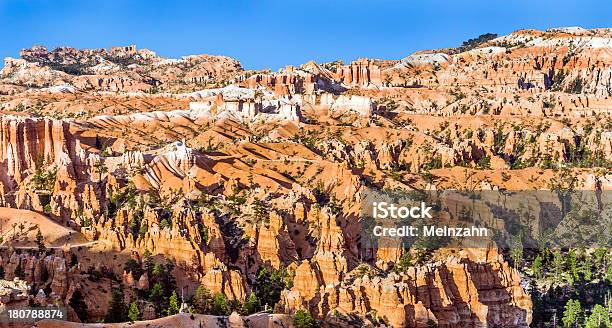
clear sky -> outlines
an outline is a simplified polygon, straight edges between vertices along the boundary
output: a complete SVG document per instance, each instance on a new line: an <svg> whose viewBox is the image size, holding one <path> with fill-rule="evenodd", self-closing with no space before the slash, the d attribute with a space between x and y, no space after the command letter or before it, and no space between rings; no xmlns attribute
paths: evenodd
<svg viewBox="0 0 612 328"><path fill-rule="evenodd" d="M156 51L159 55L170 57L201 53L227 55L240 60L245 68L254 69L268 68L277 69L287 64L297 65L312 59L320 62L341 59L347 61L362 57L397 59L404 57L417 50L455 46L467 39L488 32L503 34L522 28L542 29L561 26L612 27L612 3L608 0L585 0L575 1L553 0L510 0L506 1L456 0L425 1L413 0L278 0L175 0L171 1L141 0L0 0L0 57L17 56L20 49L37 44L53 47L65 45L81 48L93 48L132 44Z"/></svg>

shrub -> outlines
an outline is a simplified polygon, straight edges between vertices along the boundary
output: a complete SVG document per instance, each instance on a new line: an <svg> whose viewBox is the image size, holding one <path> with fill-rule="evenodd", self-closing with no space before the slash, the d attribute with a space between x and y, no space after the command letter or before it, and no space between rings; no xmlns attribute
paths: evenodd
<svg viewBox="0 0 612 328"><path fill-rule="evenodd" d="M295 313L294 317L293 322L294 327L299 328L311 328L315 326L314 321L311 316L310 313L304 310L299 310Z"/></svg>
<svg viewBox="0 0 612 328"><path fill-rule="evenodd" d="M578 94L582 93L583 88L584 84L582 78L578 77L577 77L567 85L565 92L570 93Z"/></svg>
<svg viewBox="0 0 612 328"><path fill-rule="evenodd" d="M229 313L229 309L227 300L225 296L226 295L220 294L222 293L219 293L215 294L212 300L210 308L210 314L215 315L228 315Z"/></svg>
<svg viewBox="0 0 612 328"><path fill-rule="evenodd" d="M128 316L131 321L136 321L138 320L140 316L140 312L136 302L132 302L129 309Z"/></svg>
<svg viewBox="0 0 612 328"><path fill-rule="evenodd" d="M260 306L259 301L255 293L251 293L248 299L243 303L241 311L243 315L249 315L254 313L260 310Z"/></svg>

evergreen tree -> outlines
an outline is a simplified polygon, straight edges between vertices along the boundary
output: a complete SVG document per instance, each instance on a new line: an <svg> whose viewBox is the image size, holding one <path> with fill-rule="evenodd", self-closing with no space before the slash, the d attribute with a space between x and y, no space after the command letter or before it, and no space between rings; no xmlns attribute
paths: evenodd
<svg viewBox="0 0 612 328"><path fill-rule="evenodd" d="M532 264L531 269L533 273L534 277L538 278L538 279L542 277L542 259L540 255L537 255Z"/></svg>
<svg viewBox="0 0 612 328"><path fill-rule="evenodd" d="M607 249L603 248L597 248L593 254L594 262L595 265L597 270L601 270L603 267L605 263L606 253L607 255Z"/></svg>
<svg viewBox="0 0 612 328"><path fill-rule="evenodd" d="M271 306L277 303L280 299L280 295L282 291L287 285L286 271L283 269L275 270L270 272L263 268L258 271L255 284L256 295L262 305L266 304Z"/></svg>
<svg viewBox="0 0 612 328"><path fill-rule="evenodd" d="M103 146L103 145L98 135L96 135L95 142L95 148L99 150L102 150Z"/></svg>
<svg viewBox="0 0 612 328"><path fill-rule="evenodd" d="M46 248L44 244L44 238L39 228L36 235L36 243L40 254L41 253L46 252Z"/></svg>
<svg viewBox="0 0 612 328"><path fill-rule="evenodd" d="M155 283L157 284L154 284L149 293L149 301L152 302L156 310L156 313L161 313L161 309L165 308L164 307L165 301L165 297L163 288L161 284L159 283Z"/></svg>
<svg viewBox="0 0 612 328"><path fill-rule="evenodd" d="M155 263L153 267L152 274L154 278L159 279L163 276L164 272L164 266L160 263Z"/></svg>
<svg viewBox="0 0 612 328"><path fill-rule="evenodd" d="M581 255L582 259L579 266L579 271L584 279L584 281L589 282L593 279L594 271L592 265L593 264L591 260L588 255L584 254ZM599 268L595 267L595 271L599 270L597 269Z"/></svg>
<svg viewBox="0 0 612 328"><path fill-rule="evenodd" d="M193 297L192 302L195 312L201 314L205 314L208 312L212 299L210 291L201 284L197 289Z"/></svg>
<svg viewBox="0 0 612 328"><path fill-rule="evenodd" d="M563 271L564 267L564 261L563 256L560 251L556 250L554 251L553 252L553 261L552 265L555 276L555 281L558 282L560 281L560 275Z"/></svg>
<svg viewBox="0 0 612 328"><path fill-rule="evenodd" d="M108 172L108 168L102 160L99 160L95 162L93 166L98 173L99 175L99 180L102 180L102 176L103 174Z"/></svg>
<svg viewBox="0 0 612 328"><path fill-rule="evenodd" d="M398 267L402 272L406 272L409 268L415 264L415 263L414 259L412 255L409 251L405 251L403 255L401 257L398 263Z"/></svg>
<svg viewBox="0 0 612 328"><path fill-rule="evenodd" d="M523 248L522 237L520 233L519 235L512 237L511 243L510 256L513 261L514 267L514 268L518 270L520 268L524 250Z"/></svg>
<svg viewBox="0 0 612 328"><path fill-rule="evenodd" d="M170 296L168 309L167 310L167 314L170 315L178 314L180 307L179 300L178 302L178 297L176 291L173 291L172 295Z"/></svg>
<svg viewBox="0 0 612 328"><path fill-rule="evenodd" d="M221 294L222 293L219 293L215 294L212 300L210 308L210 314L215 315L228 315L229 313L229 309L225 295Z"/></svg>
<svg viewBox="0 0 612 328"><path fill-rule="evenodd" d="M124 295L122 289L114 289L112 293L109 303L108 311L105 317L105 322L110 323L115 323L127 321L127 317L128 311L126 304L124 302Z"/></svg>
<svg viewBox="0 0 612 328"><path fill-rule="evenodd" d="M572 249L568 252L567 257L567 262L571 276L572 277L571 282L573 282L578 281L580 277L579 278L578 271L579 273L578 266L579 268L578 262L579 262L577 253L575 249Z"/></svg>
<svg viewBox="0 0 612 328"><path fill-rule="evenodd" d="M299 310L294 314L293 324L295 328L311 328L315 326L314 321L311 316L310 313L304 310Z"/></svg>
<svg viewBox="0 0 612 328"><path fill-rule="evenodd" d="M74 253L71 254L70 267L72 267L78 264L78 258L76 254Z"/></svg>
<svg viewBox="0 0 612 328"><path fill-rule="evenodd" d="M144 267L150 278L152 275L153 269L155 264L151 255L151 253L147 248L144 252L143 256L144 260Z"/></svg>
<svg viewBox="0 0 612 328"><path fill-rule="evenodd" d="M606 309L602 305L598 304L594 306L591 314L588 318L585 323L585 328L607 328L612 327L612 324L610 320L610 315Z"/></svg>
<svg viewBox="0 0 612 328"><path fill-rule="evenodd" d="M255 293L251 293L248 298L242 306L242 307L241 311L243 315L249 315L259 311L260 307L259 301Z"/></svg>
<svg viewBox="0 0 612 328"><path fill-rule="evenodd" d="M76 313L81 322L86 322L88 318L87 310L88 310L87 304L84 302L84 298L80 290L76 289L73 293L70 299L69 300L69 305Z"/></svg>
<svg viewBox="0 0 612 328"><path fill-rule="evenodd" d="M528 290L532 300L532 323L538 323L544 321L545 315L543 308L543 303L542 296L538 290L535 281L531 281L528 286Z"/></svg>
<svg viewBox="0 0 612 328"><path fill-rule="evenodd" d="M438 325L434 320L430 319L427 322L427 327L430 328L437 328L438 326Z"/></svg>
<svg viewBox="0 0 612 328"><path fill-rule="evenodd" d="M565 327L579 327L579 322L583 312L582 307L579 301L577 300L570 299L565 306L562 319L563 325Z"/></svg>
<svg viewBox="0 0 612 328"><path fill-rule="evenodd" d="M136 321L138 320L140 316L140 312L136 302L132 302L129 309L128 316L131 321Z"/></svg>
<svg viewBox="0 0 612 328"><path fill-rule="evenodd" d="M174 269L174 264L171 260L167 260L165 265L163 268L163 273L160 280L164 288L165 294L166 296L170 296L171 293L176 290L176 281L172 272Z"/></svg>

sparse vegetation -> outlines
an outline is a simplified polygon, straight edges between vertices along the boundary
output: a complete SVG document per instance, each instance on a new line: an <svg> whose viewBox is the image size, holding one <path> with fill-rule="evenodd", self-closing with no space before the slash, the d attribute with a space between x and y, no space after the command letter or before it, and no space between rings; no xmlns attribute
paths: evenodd
<svg viewBox="0 0 612 328"><path fill-rule="evenodd" d="M294 315L293 323L294 327L299 328L311 328L315 327L315 323L311 316L307 311L303 310L298 310Z"/></svg>
<svg viewBox="0 0 612 328"><path fill-rule="evenodd" d="M455 53L459 53L471 50L480 46L481 45L498 37L498 34L490 33L484 33L486 34L482 34L475 38L469 39L463 42L462 45L455 49Z"/></svg>

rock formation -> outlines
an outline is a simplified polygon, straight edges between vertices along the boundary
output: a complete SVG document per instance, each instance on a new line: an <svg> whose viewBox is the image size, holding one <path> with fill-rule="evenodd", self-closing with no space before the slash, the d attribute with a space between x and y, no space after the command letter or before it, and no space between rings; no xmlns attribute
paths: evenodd
<svg viewBox="0 0 612 328"><path fill-rule="evenodd" d="M378 66L366 58L352 62L351 64L342 66L338 68L334 75L334 79L349 87L377 87L381 86L381 72Z"/></svg>
<svg viewBox="0 0 612 328"><path fill-rule="evenodd" d="M612 190L611 162L612 158L610 56L612 33L607 28L590 31L518 31L480 44L468 50L442 49L416 53L400 60L359 60L349 64L312 62L278 71L244 71L238 61L227 57L199 55L169 60L133 46L104 49L45 48L38 46L22 51L19 59L6 59L0 78L0 231L3 237L0 264L8 281L17 275L35 289L26 299L66 305L77 290L82 293L90 322L104 318L112 290L123 285L126 301L135 302L144 317L158 323L198 324L183 314L155 320L161 313L148 294L157 285L174 288L187 302L201 285L213 295L222 293L233 307L261 291L262 279L274 280L279 289L268 305L287 315L304 309L322 323L383 324L394 327L469 326L527 327L531 323L532 303L521 277L494 245L480 251L467 248L429 250L422 261L398 268L402 256L413 250L364 247L362 197L369 189L407 192L450 189L518 190L559 188L561 184L600 192ZM290 324L289 316L246 317L235 316L214 318L194 316L207 325L212 319L234 327L258 322L263 328ZM46 249L41 250L35 238L40 228Z"/></svg>

